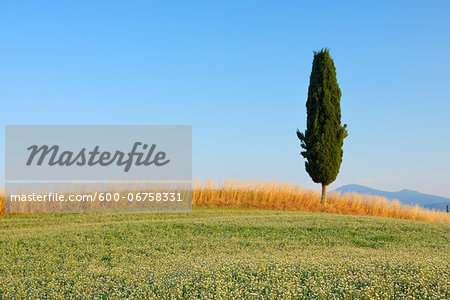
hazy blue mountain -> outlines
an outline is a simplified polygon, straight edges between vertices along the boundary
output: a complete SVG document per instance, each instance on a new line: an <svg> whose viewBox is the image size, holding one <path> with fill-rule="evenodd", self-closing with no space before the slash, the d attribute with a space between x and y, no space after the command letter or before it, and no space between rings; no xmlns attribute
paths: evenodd
<svg viewBox="0 0 450 300"><path fill-rule="evenodd" d="M427 205L425 205L425 208L437 210L444 211L446 211L446 206L448 205L450 209L450 202L438 202L440 203L435 203Z"/></svg>
<svg viewBox="0 0 450 300"><path fill-rule="evenodd" d="M419 205L426 208L445 211L446 205L450 205L450 199L443 197L434 195L426 194L421 193L416 191L404 189L400 191L396 192L391 192L373 189L369 187L355 184L350 184L334 189L342 193L349 192L355 192L361 194L367 194L385 197L389 199L398 199L401 203L409 205Z"/></svg>

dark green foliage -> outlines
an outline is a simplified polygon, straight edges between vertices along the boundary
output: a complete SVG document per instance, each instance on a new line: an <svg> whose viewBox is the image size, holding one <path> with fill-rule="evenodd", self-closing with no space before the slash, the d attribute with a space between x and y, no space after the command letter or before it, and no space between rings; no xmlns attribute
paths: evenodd
<svg viewBox="0 0 450 300"><path fill-rule="evenodd" d="M336 75L336 71L333 60L330 56L328 49L323 49L319 52L314 52L314 57L306 105L307 109L307 128L304 134L297 130L297 135L301 142L301 147L306 150L300 153L306 160L305 164L306 170L314 182L319 183L326 186L334 181L338 175L343 156L343 152L342 148L344 139L347 135L346 125L341 126L341 114L340 103L341 91L337 82Z"/></svg>

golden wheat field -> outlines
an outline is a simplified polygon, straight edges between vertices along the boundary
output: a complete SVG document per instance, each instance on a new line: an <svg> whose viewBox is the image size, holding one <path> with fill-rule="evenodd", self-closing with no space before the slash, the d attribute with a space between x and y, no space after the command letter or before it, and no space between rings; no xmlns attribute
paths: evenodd
<svg viewBox="0 0 450 300"><path fill-rule="evenodd" d="M193 184L192 203L192 208L221 208L275 210L317 212L351 215L373 216L393 218L435 222L450 222L450 215L444 212L425 209L419 206L406 206L396 200L392 201L382 197L352 193L341 194L334 192L329 193L326 206L320 205L320 193L315 191L303 189L294 185L274 182L226 180L222 182L209 181L203 182L197 181ZM5 198L3 190L0 197L0 214L4 215Z"/></svg>
<svg viewBox="0 0 450 300"><path fill-rule="evenodd" d="M373 216L436 222L450 222L450 217L448 213L425 209L419 206L412 206L404 205L396 200L392 201L383 197L350 193L343 194L332 192L328 194L327 203L324 207L320 203L320 193L310 190L306 190L291 184L285 184L274 182L225 180L222 184L211 181L204 183L197 182L194 186L193 195L193 207L240 208L295 211L320 212L337 214Z"/></svg>

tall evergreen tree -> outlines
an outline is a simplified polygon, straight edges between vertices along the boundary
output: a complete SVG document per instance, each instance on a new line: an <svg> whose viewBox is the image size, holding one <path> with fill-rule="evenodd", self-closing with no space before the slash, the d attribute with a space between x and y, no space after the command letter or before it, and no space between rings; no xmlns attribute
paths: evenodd
<svg viewBox="0 0 450 300"><path fill-rule="evenodd" d="M338 175L343 155L343 140L348 135L346 127L348 125L341 126L341 110L340 105L341 91L337 82L336 75L336 70L328 49L323 49L318 52L314 51L314 56L306 105L307 111L307 127L304 134L297 129L297 135L301 142L301 147L305 150L300 153L306 159L305 166L306 170L314 182L322 184L322 192L321 203L326 205L327 186L335 180Z"/></svg>

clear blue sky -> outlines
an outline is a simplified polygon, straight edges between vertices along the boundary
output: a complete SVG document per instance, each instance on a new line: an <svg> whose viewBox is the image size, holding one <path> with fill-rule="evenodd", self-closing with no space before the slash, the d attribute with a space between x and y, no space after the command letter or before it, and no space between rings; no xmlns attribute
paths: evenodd
<svg viewBox="0 0 450 300"><path fill-rule="evenodd" d="M275 180L294 183L307 188L318 188L307 175L295 131L306 127L305 103L314 50L328 46L334 59L342 95L342 121L348 124L349 136L344 143L344 160L337 180L329 189L351 182L387 190L407 188L450 197L450 1L377 1L373 3L330 1L270 1L142 1L28 1L2 1L0 5L0 33L1 167L4 171L4 124L193 124L193 178L220 180L224 178Z"/></svg>

